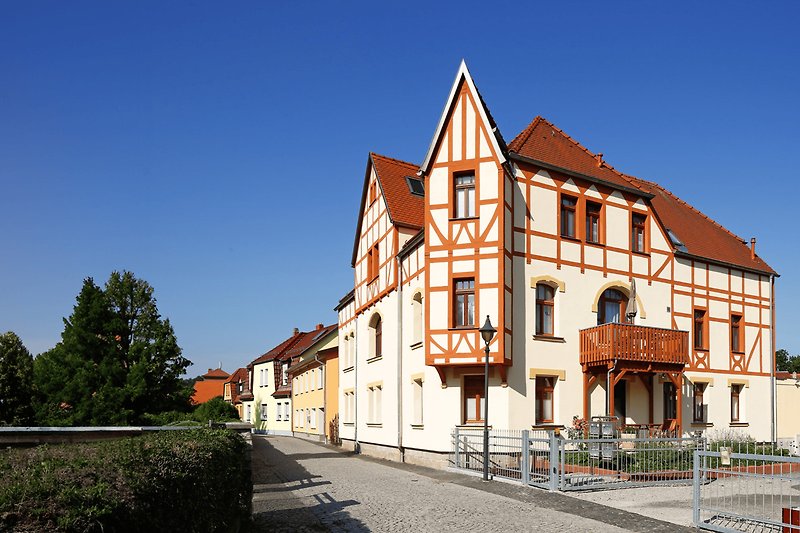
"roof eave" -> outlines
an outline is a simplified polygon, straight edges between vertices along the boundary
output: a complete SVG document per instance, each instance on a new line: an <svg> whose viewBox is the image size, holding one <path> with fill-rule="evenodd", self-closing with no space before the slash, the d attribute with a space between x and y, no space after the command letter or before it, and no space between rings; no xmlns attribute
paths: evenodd
<svg viewBox="0 0 800 533"><path fill-rule="evenodd" d="M420 229L420 231L413 237L406 242L401 249L397 253L398 257L402 258L408 255L412 251L420 244L424 242L424 229Z"/></svg>
<svg viewBox="0 0 800 533"><path fill-rule="evenodd" d="M675 250L674 255L678 257L683 257L689 259L699 260L739 270L752 272L755 273L770 276L780 277L780 274L774 271L767 265L768 270L761 269L754 267L750 267L724 261L686 252Z"/></svg>
<svg viewBox="0 0 800 533"><path fill-rule="evenodd" d="M617 190L630 193L649 200L655 197L653 194L646 192L642 190L617 184L598 178L584 174L561 167L542 161L522 155L516 152L510 151L508 155L510 159L542 167L542 168L562 173L569 176L581 179Z"/></svg>

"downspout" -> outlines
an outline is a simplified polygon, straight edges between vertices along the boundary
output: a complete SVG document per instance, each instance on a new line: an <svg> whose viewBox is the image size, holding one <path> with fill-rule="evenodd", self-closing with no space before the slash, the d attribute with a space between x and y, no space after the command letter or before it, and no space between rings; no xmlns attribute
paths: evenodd
<svg viewBox="0 0 800 533"><path fill-rule="evenodd" d="M614 364L607 372L607 381L606 408L607 416L612 417L615 415L610 412L610 403L611 395L613 392L613 386L610 381L610 373L616 370L617 362L617 358L614 359Z"/></svg>
<svg viewBox="0 0 800 533"><path fill-rule="evenodd" d="M355 376L354 393L354 429L355 427L354 436L354 451L356 454L360 453L360 445L358 439L358 403L359 405L358 396L359 392L358 383L358 364L359 360L358 355L358 317L356 317L354 330L355 336L353 340L354 342L354 351L355 365L354 372Z"/></svg>
<svg viewBox="0 0 800 533"><path fill-rule="evenodd" d="M402 306L403 291L402 266L400 257L396 255L398 278L398 298L397 303L398 323L397 346L397 444L400 455L400 461L404 463L403 432L402 401L403 376L402 371L403 324L403 304Z"/></svg>
<svg viewBox="0 0 800 533"><path fill-rule="evenodd" d="M774 275L770 275L770 372L771 426L771 439L773 443L777 442L777 416L776 405L777 401L776 380L775 372L776 368L775 351L775 331L774 327L775 321L774 282Z"/></svg>

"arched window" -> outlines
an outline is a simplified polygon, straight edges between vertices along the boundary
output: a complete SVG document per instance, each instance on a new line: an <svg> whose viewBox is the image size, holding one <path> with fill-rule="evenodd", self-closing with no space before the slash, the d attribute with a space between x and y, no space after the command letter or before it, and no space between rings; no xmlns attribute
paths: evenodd
<svg viewBox="0 0 800 533"><path fill-rule="evenodd" d="M619 323L628 322L625 316L625 308L627 301L627 297L620 291L616 289L610 288L604 291L600 297L598 304L598 317L597 321L598 325L609 323Z"/></svg>
<svg viewBox="0 0 800 533"><path fill-rule="evenodd" d="M423 321L422 300L422 294L418 292L412 297L413 325L413 333L412 344L414 344L422 342Z"/></svg>
<svg viewBox="0 0 800 533"><path fill-rule="evenodd" d="M382 320L379 314L375 314L370 323L372 346L371 344L370 357L373 358L382 357Z"/></svg>
<svg viewBox="0 0 800 533"><path fill-rule="evenodd" d="M536 335L543 335L552 336L554 333L554 304L555 290L549 285L539 282L536 286Z"/></svg>

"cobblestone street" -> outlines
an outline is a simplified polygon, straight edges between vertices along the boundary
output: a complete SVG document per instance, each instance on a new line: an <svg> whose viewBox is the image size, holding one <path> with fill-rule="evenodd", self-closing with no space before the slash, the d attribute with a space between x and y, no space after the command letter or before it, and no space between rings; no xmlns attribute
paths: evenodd
<svg viewBox="0 0 800 533"><path fill-rule="evenodd" d="M613 532L618 531L665 532L693 530L631 513L563 495L501 482L482 483L481 479L449 472L387 462L341 452L336 449L296 438L254 436L253 441L254 494L253 511L257 531L295 531L306 532L329 531L423 532L464 531L594 531Z"/></svg>

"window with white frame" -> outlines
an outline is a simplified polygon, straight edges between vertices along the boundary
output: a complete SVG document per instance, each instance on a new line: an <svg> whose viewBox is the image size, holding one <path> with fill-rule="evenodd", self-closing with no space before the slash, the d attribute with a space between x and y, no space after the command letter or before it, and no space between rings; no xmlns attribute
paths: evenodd
<svg viewBox="0 0 800 533"><path fill-rule="evenodd" d="M373 424L382 424L382 384L376 384L368 387L368 423Z"/></svg>
<svg viewBox="0 0 800 533"><path fill-rule="evenodd" d="M277 421L281 421L282 419L282 406L279 402L277 405L276 403L276 419Z"/></svg>
<svg viewBox="0 0 800 533"><path fill-rule="evenodd" d="M318 368L317 377L317 389L323 389L324 383L324 366L323 368L322 366Z"/></svg>
<svg viewBox="0 0 800 533"><path fill-rule="evenodd" d="M282 369L282 381L281 381L284 386L288 384L288 367L289 367L288 363L284 363Z"/></svg>
<svg viewBox="0 0 800 533"><path fill-rule="evenodd" d="M305 411L306 427L311 427L311 413L309 408L306 408Z"/></svg>
<svg viewBox="0 0 800 533"><path fill-rule="evenodd" d="M412 425L420 426L423 425L423 378L419 378L412 381L412 389L413 411Z"/></svg>
<svg viewBox="0 0 800 533"><path fill-rule="evenodd" d="M422 342L423 322L423 301L421 292L417 292L412 298L412 306L413 328L412 344L417 344Z"/></svg>
<svg viewBox="0 0 800 533"><path fill-rule="evenodd" d="M380 315L375 313L370 321L370 337L371 339L369 357L372 358L377 358L382 357L383 336L382 333L382 320Z"/></svg>
<svg viewBox="0 0 800 533"><path fill-rule="evenodd" d="M353 423L354 415L354 391L348 391L344 393L344 404L343 423Z"/></svg>
<svg viewBox="0 0 800 533"><path fill-rule="evenodd" d="M252 412L251 414L252 408L252 406L248 404L246 408L246 422L250 422L252 417Z"/></svg>
<svg viewBox="0 0 800 533"><path fill-rule="evenodd" d="M317 412L316 408L312 408L309 420L310 422L310 428L312 429L316 429L317 427Z"/></svg>
<svg viewBox="0 0 800 533"><path fill-rule="evenodd" d="M288 421L290 417L290 403L285 401L284 406L284 420Z"/></svg>
<svg viewBox="0 0 800 533"><path fill-rule="evenodd" d="M262 422L266 422L268 418L268 415L267 404L262 402L260 411L261 420Z"/></svg>

